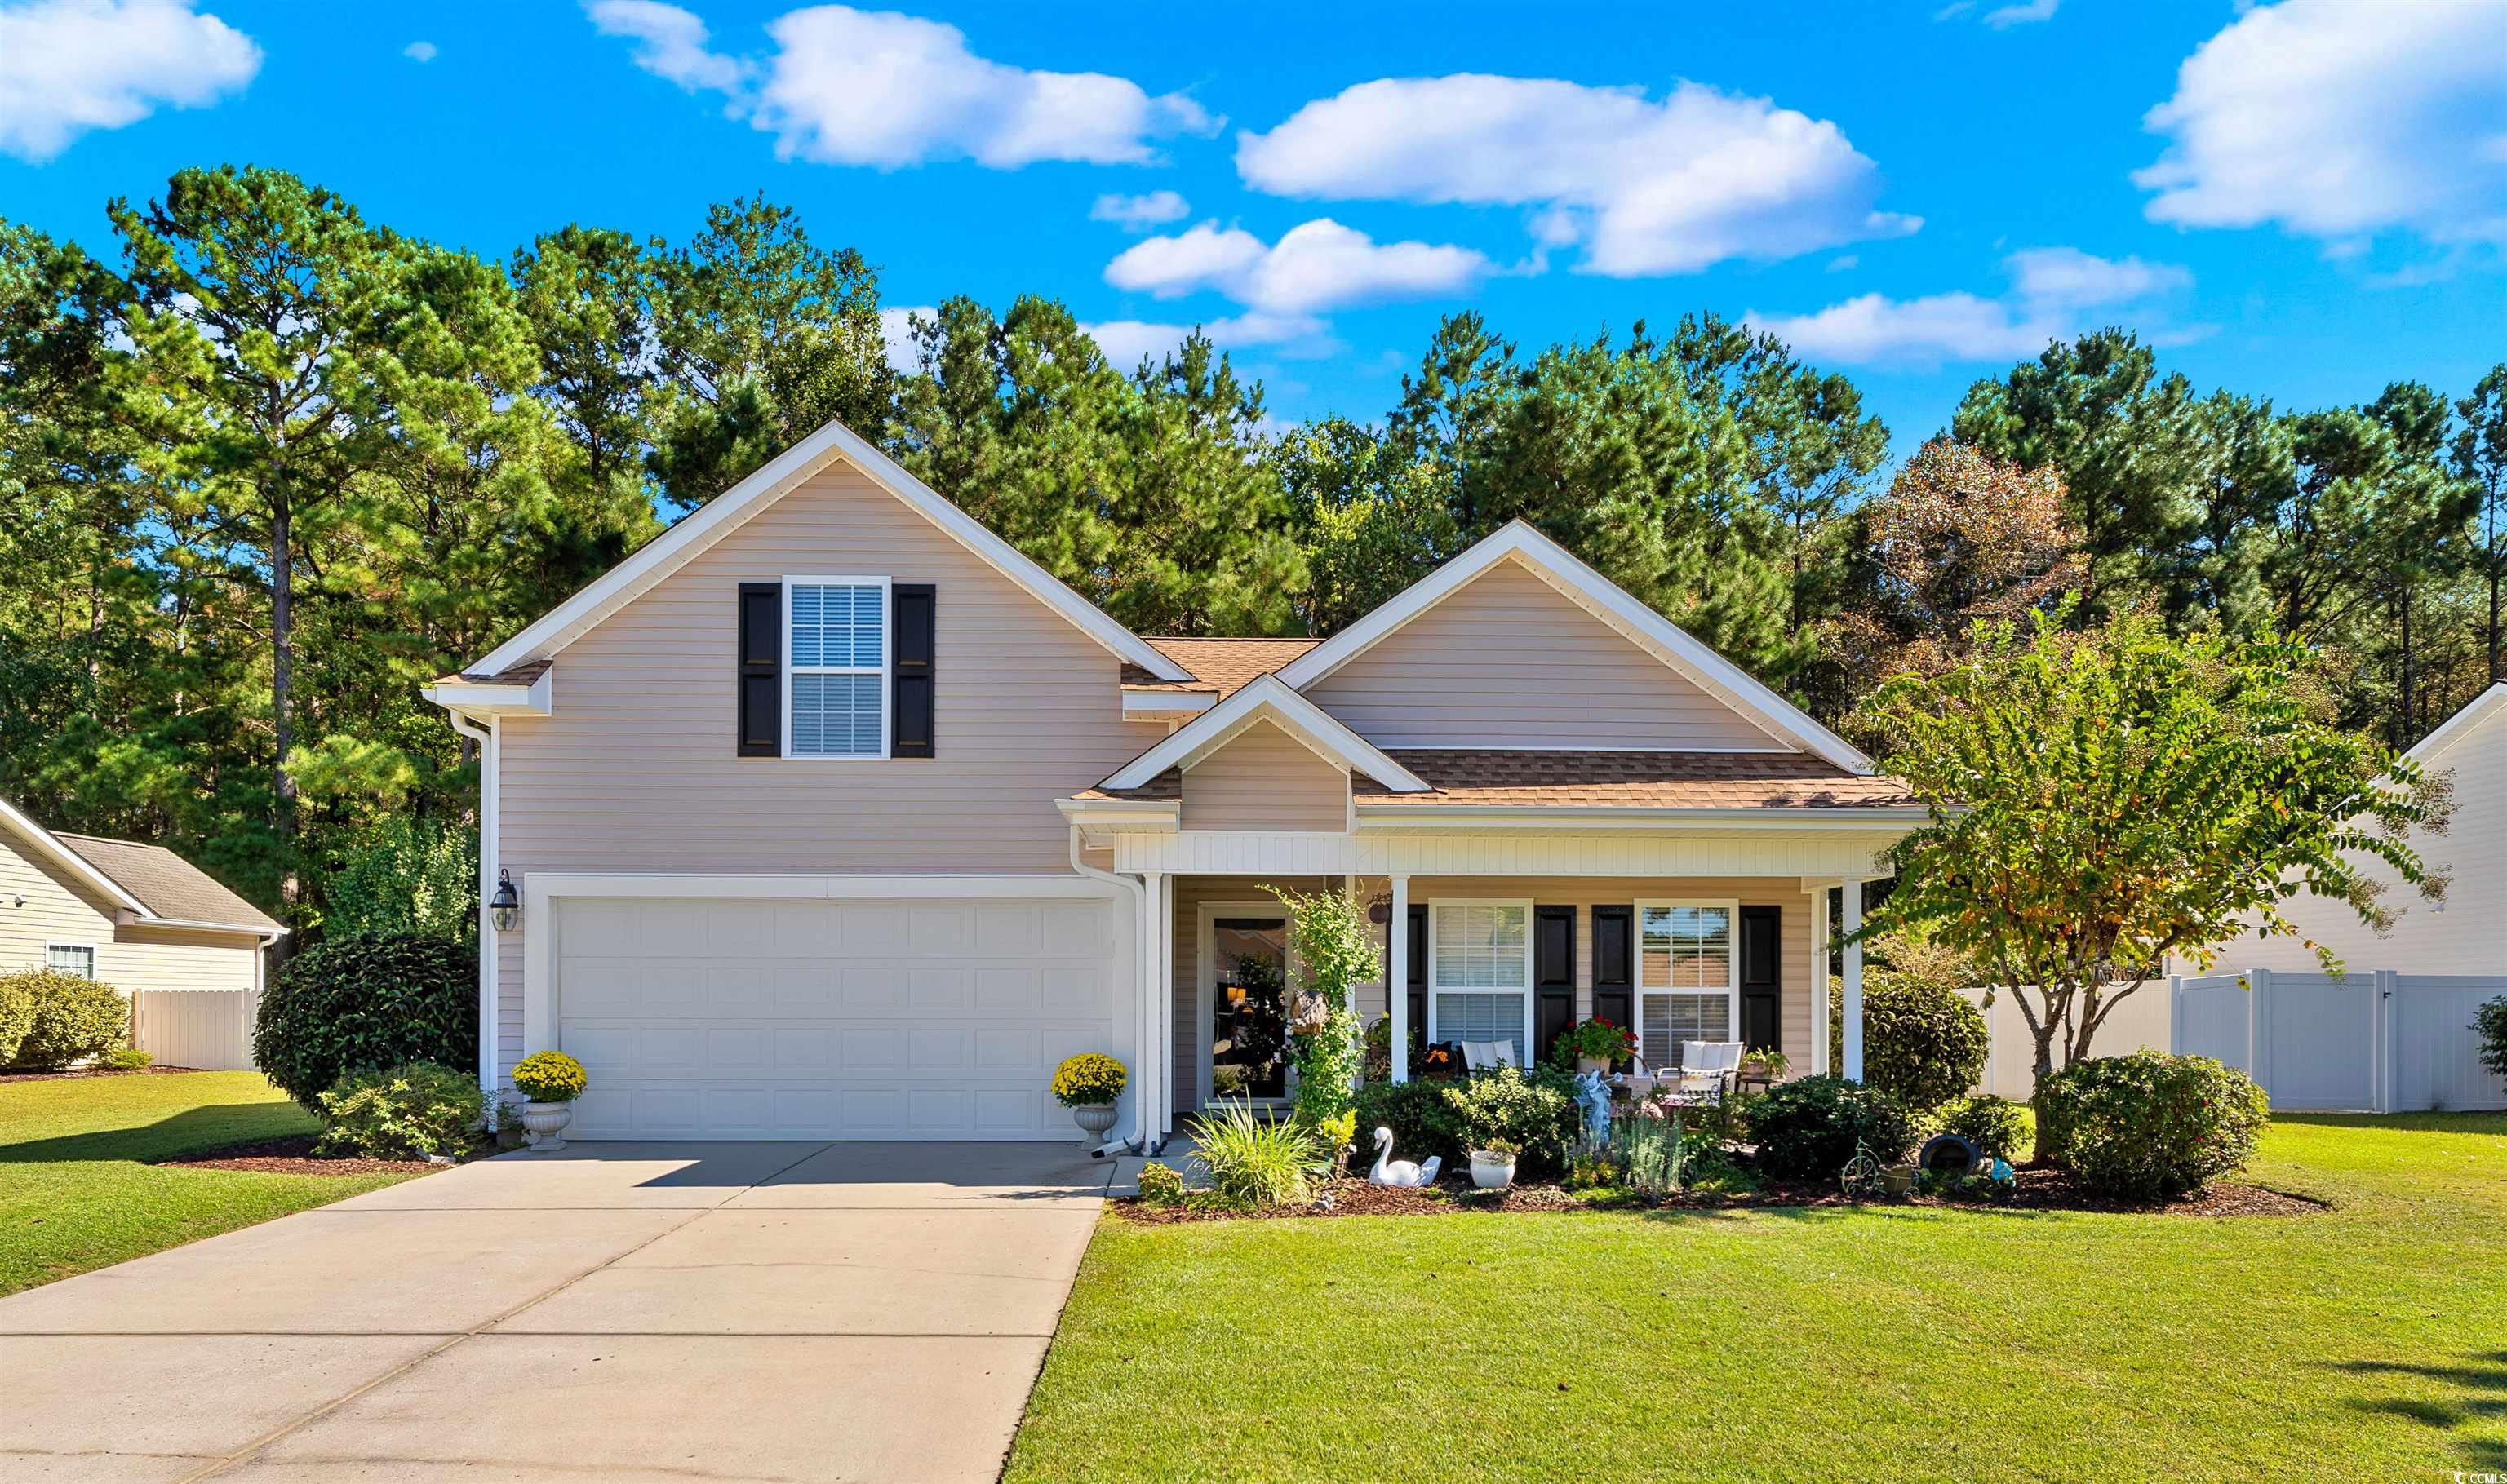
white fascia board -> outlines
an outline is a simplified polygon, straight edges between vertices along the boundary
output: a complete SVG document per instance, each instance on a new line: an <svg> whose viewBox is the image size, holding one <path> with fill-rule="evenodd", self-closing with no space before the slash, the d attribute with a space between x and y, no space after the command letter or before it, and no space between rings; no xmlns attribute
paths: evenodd
<svg viewBox="0 0 2507 1484"><path fill-rule="evenodd" d="M1154 690L1126 687L1121 700L1124 719L1160 719L1197 715L1217 705L1218 697L1215 692Z"/></svg>
<svg viewBox="0 0 2507 1484"><path fill-rule="evenodd" d="M639 596L832 460L842 458L1117 656L1167 681L1185 682L1194 677L839 422L832 419L671 528L468 669L491 674L530 660L551 658L630 600Z"/></svg>
<svg viewBox="0 0 2507 1484"><path fill-rule="evenodd" d="M1819 810L1716 809L1453 805L1361 805L1357 808L1361 830L1369 833L1399 833L1412 826L1437 830L1484 828L1506 830L1538 829L1551 832L1596 830L1703 831L1717 833L1875 833L1901 836L1929 822L1929 813L1921 809Z"/></svg>
<svg viewBox="0 0 2507 1484"><path fill-rule="evenodd" d="M226 932L272 940L288 935L290 928L156 917L143 917L136 913L127 910L117 916L121 924L160 928Z"/></svg>
<svg viewBox="0 0 2507 1484"><path fill-rule="evenodd" d="M1555 589L1773 737L1862 776L1876 771L1872 760L1709 647L1640 601L1527 524L1516 519L1356 623L1277 671L1281 680L1300 691L1324 678L1503 561L1515 559Z"/></svg>
<svg viewBox="0 0 2507 1484"><path fill-rule="evenodd" d="M127 909L139 921L155 923L156 915L125 887L60 842L45 828L5 800L0 800L0 821L5 821L46 858Z"/></svg>
<svg viewBox="0 0 2507 1484"><path fill-rule="evenodd" d="M1431 785L1283 682L1275 673L1258 677L1104 780L1099 786L1116 790L1142 787L1171 768L1188 768L1223 745L1258 720L1271 720L1327 761L1362 773L1398 792L1431 792Z"/></svg>
<svg viewBox="0 0 2507 1484"><path fill-rule="evenodd" d="M1181 800L1086 800L1072 798L1055 799L1056 807L1068 822L1093 828L1173 828L1180 819Z"/></svg>
<svg viewBox="0 0 2507 1484"><path fill-rule="evenodd" d="M526 684L479 683L456 677L421 689L422 698L444 708L476 717L518 715L549 716L553 711L553 686L555 671L553 667Z"/></svg>
<svg viewBox="0 0 2507 1484"><path fill-rule="evenodd" d="M2406 756L2419 762L2425 762L2438 756L2495 713L2507 706L2507 680L2495 682L2407 751Z"/></svg>

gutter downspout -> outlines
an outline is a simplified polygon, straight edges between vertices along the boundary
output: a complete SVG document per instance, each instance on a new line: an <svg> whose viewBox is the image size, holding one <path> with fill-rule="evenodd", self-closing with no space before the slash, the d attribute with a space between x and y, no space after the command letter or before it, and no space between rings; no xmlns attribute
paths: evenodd
<svg viewBox="0 0 2507 1484"><path fill-rule="evenodd" d="M1069 859L1074 873L1127 889L1135 907L1135 959L1144 959L1146 942L1143 928L1148 918L1145 885L1142 880L1093 867L1082 859L1081 827L1075 823L1069 826ZM1113 1140L1094 1152L1097 1158L1118 1145L1138 1154L1146 1151L1153 1140L1147 1117L1150 1093L1144 1076L1135 1094L1132 1138ZM1137 963L1144 984L1136 987L1142 997L1136 1004L1136 1029L1140 1036L1136 1058L1145 1064L1150 1041L1155 1032L1149 1025L1145 982L1154 971L1154 964Z"/></svg>
<svg viewBox="0 0 2507 1484"><path fill-rule="evenodd" d="M481 743L480 828L480 884L477 895L479 925L479 1083L488 1105L491 1128L496 1108L496 1004L499 944L489 901L494 887L498 866L498 787L499 742L497 723L491 718L484 728L458 711L447 710L448 719L456 732Z"/></svg>

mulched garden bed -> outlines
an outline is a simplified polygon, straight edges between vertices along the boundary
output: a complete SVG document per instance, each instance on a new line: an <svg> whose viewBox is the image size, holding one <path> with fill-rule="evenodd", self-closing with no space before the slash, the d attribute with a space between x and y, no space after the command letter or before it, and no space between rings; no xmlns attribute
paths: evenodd
<svg viewBox="0 0 2507 1484"><path fill-rule="evenodd" d="M1433 1189L1379 1187L1354 1176L1333 1179L1311 1206L1253 1212L1188 1206L1151 1207L1132 1198L1117 1198L1110 1203L1125 1218L1148 1224L1219 1220L1307 1218L1351 1215L1443 1215L1477 1212L1525 1213L1589 1210L1621 1211L1708 1211L1775 1208L1821 1208L1854 1206L1835 1185L1766 1184L1749 1193L1692 1192L1659 1202L1577 1195L1555 1184L1522 1183L1502 1192L1479 1192L1465 1178L1442 1182ZM2138 1205L2081 1191L2066 1172L2054 1169L2022 1169L2012 1200L1999 1206L1935 1197L1917 1197L1863 1203L1997 1212L2084 1212L2180 1216L2305 1215L2330 1210L2328 1203L2250 1185L2216 1181L2199 1194L2157 1205Z"/></svg>
<svg viewBox="0 0 2507 1484"><path fill-rule="evenodd" d="M200 1069L175 1066L152 1065L147 1067L131 1068L91 1068L58 1071L0 1072L0 1084L45 1080L195 1072Z"/></svg>
<svg viewBox="0 0 2507 1484"><path fill-rule="evenodd" d="M312 1154L317 1136L306 1135L215 1148L154 1162L162 1167L230 1170L261 1173L334 1176L344 1176L386 1173L423 1173L443 1167L424 1160L388 1160L354 1157L317 1157Z"/></svg>

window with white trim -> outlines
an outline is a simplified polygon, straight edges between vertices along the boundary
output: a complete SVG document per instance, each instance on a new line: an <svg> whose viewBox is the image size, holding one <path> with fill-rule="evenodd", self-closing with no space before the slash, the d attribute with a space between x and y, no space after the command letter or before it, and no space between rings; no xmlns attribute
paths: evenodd
<svg viewBox="0 0 2507 1484"><path fill-rule="evenodd" d="M1638 1032L1641 1056L1650 1067L1668 1068L1680 1067L1684 1041L1720 1042L1734 1040L1738 1018L1736 902L1638 902L1640 947L1638 970Z"/></svg>
<svg viewBox="0 0 2507 1484"><path fill-rule="evenodd" d="M889 578L855 577L785 579L785 753L789 757L885 758L889 748Z"/></svg>
<svg viewBox="0 0 2507 1484"><path fill-rule="evenodd" d="M1429 944L1430 1025L1427 1029L1431 1041L1508 1041L1513 1045L1517 1066L1530 1066L1533 961L1530 902L1457 900L1431 901Z"/></svg>
<svg viewBox="0 0 2507 1484"><path fill-rule="evenodd" d="M94 978L95 950L92 946L53 944L47 946L47 966L54 970L91 980Z"/></svg>

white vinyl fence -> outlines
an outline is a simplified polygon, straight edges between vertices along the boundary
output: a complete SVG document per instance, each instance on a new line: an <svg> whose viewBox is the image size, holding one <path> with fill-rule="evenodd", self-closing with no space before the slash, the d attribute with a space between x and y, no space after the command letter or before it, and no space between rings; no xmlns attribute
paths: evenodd
<svg viewBox="0 0 2507 1484"><path fill-rule="evenodd" d="M148 991L134 995L134 1045L152 1055L158 1064L205 1070L247 1070L255 1068L250 1042L258 996L250 991Z"/></svg>
<svg viewBox="0 0 2507 1484"><path fill-rule="evenodd" d="M1991 1005L1983 1005L1983 989L1971 989L1965 993L1982 1008L1990 1038L1985 1068L1974 1091L2023 1103L2034 1097L2035 1043L2016 999L2019 994L2029 995L2031 1009L2042 1013L2042 1003L2033 989L2017 991L2003 987L1993 992ZM2162 1051L2171 1049L2169 997L2164 980L2146 983L2112 1007L2091 1042L2093 1055L2124 1055L2145 1047Z"/></svg>
<svg viewBox="0 0 2507 1484"><path fill-rule="evenodd" d="M2507 1082L2481 1066L2472 1021L2481 1002L2507 992L2507 976L2414 975L2387 970L2354 971L2339 981L2325 974L2255 970L2171 980L2175 1051L2209 1056L2246 1072L2266 1089L2275 1109L2398 1111L2507 1108Z"/></svg>

